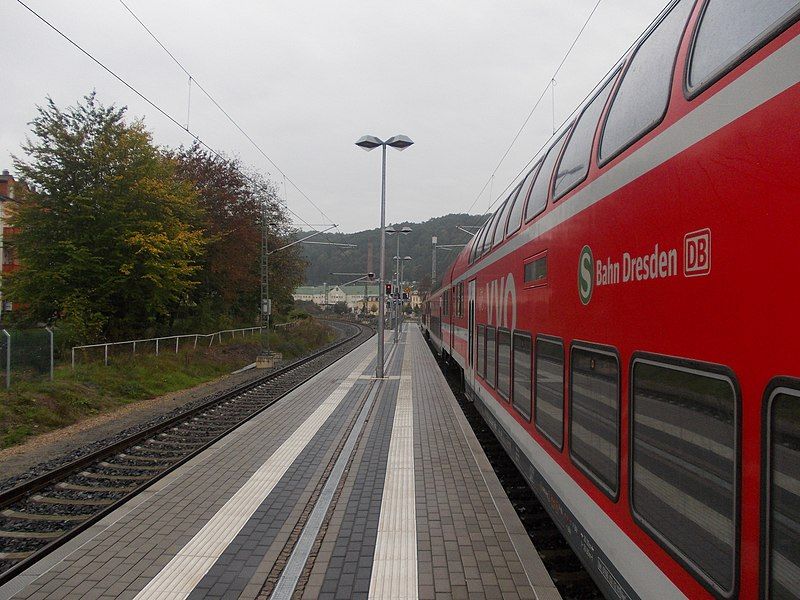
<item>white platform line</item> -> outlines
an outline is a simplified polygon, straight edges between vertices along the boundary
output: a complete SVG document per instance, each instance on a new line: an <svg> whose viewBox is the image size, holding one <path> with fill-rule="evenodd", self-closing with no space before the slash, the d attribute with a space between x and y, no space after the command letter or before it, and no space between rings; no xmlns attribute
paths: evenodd
<svg viewBox="0 0 800 600"><path fill-rule="evenodd" d="M251 477L135 598L142 599L182 600L189 595L271 492L295 460L316 434L360 377L373 358L370 354L350 374L266 461Z"/></svg>
<svg viewBox="0 0 800 600"><path fill-rule="evenodd" d="M369 592L369 598L385 600L418 599L417 550L413 433L412 372L412 345L407 342L401 374L388 457Z"/></svg>

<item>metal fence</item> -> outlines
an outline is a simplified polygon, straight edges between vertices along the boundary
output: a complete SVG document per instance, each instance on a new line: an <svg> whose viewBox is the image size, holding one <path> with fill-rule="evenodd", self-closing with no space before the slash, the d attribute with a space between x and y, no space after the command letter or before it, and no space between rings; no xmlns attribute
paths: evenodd
<svg viewBox="0 0 800 600"><path fill-rule="evenodd" d="M12 380L20 377L39 376L48 376L52 381L54 364L54 331L48 327L43 329L31 329L13 330L3 329L0 333L0 371L3 383L7 389L11 387Z"/></svg>
<svg viewBox="0 0 800 600"><path fill-rule="evenodd" d="M177 354L181 348L185 349L189 347L195 349L200 345L211 348L216 339L218 343L240 337L245 338L248 334L252 335L261 334L262 327L245 328L224 330L208 334L187 334L92 344L71 347L71 365L74 370L77 356L89 360L103 360L104 364L108 365L110 357L119 356L134 356L150 353L157 355L166 352L173 352Z"/></svg>

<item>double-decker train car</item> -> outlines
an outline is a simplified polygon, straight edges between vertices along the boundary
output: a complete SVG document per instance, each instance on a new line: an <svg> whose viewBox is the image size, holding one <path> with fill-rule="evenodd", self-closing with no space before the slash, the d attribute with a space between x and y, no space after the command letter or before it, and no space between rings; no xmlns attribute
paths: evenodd
<svg viewBox="0 0 800 600"><path fill-rule="evenodd" d="M470 242L424 305L423 327L437 351L462 370L467 391L595 579L610 598L800 598L800 241L800 2L793 0L674 0L538 156L529 172Z"/></svg>

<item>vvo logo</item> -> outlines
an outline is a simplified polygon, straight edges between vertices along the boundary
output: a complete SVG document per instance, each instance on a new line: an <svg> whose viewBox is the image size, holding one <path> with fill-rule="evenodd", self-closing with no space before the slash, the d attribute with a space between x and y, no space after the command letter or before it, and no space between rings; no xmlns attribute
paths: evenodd
<svg viewBox="0 0 800 600"><path fill-rule="evenodd" d="M701 276L710 274L711 264L711 248L710 229L707 228L702 230L697 231L686 234L684 238L684 276L689 277Z"/></svg>
<svg viewBox="0 0 800 600"><path fill-rule="evenodd" d="M487 324L499 327L504 327L514 330L516 327L516 321L517 311L515 282L512 274L510 272L507 276L487 282L486 286L487 308Z"/></svg>

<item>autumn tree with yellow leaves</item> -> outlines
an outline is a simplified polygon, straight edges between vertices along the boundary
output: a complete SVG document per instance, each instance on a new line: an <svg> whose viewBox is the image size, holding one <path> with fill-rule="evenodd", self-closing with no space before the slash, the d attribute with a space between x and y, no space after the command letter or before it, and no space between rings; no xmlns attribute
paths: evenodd
<svg viewBox="0 0 800 600"><path fill-rule="evenodd" d="M203 278L207 244L219 237L208 233L208 218L196 184L185 177L177 156L156 146L141 120L125 122L125 108L103 106L92 93L75 106L62 110L49 98L32 122L32 136L23 144L24 158L15 157L15 167L29 188L22 196L12 224L20 228L16 241L21 267L4 285L5 298L17 302L29 319L45 322L57 322L77 339L120 338L144 332L168 330L178 315L192 314ZM257 263L258 254L240 259Z"/></svg>

